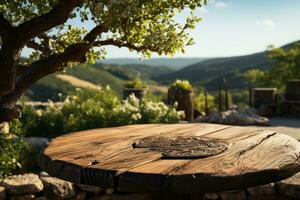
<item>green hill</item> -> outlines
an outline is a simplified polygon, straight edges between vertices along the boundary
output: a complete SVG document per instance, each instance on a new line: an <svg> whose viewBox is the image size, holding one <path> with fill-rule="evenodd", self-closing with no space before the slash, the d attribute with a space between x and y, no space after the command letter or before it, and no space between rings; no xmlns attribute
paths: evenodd
<svg viewBox="0 0 300 200"><path fill-rule="evenodd" d="M104 87L108 84L115 93L121 96L124 82L136 76L139 76L150 85L155 91L159 92L163 89L158 86L156 82L151 79L151 77L170 73L175 71L173 69L166 67L157 67L141 65L126 65L122 66L118 65L102 64L96 64L89 66L83 67L79 67L79 66L69 69L64 73L58 73L50 75L40 80L36 83L26 92L25 96L32 100L37 101L46 101L50 99L54 101L58 101L60 97L58 95L60 92L64 96L75 90L78 84L73 84L65 80L61 79L56 76L59 74L64 74L74 78L75 79L86 81L92 84Z"/></svg>
<svg viewBox="0 0 300 200"><path fill-rule="evenodd" d="M108 59L100 61L100 63L106 64L121 65L145 65L159 67L168 67L177 70L195 63L205 60L209 59L207 58L159 58L143 59L141 60L137 58L115 58L113 59Z"/></svg>
<svg viewBox="0 0 300 200"><path fill-rule="evenodd" d="M186 79L195 85L202 85L208 90L217 90L220 82L222 78L226 78L229 84L229 89L239 89L247 87L247 82L243 76L246 71L252 68L257 68L263 70L265 70L269 68L271 64L268 60L266 56L266 52L262 52L249 55L232 57L210 59L188 66L177 71L172 73L158 76L153 78L155 80L159 82L169 83L177 79ZM283 46L283 48L288 48L296 43L292 43L287 45Z"/></svg>
<svg viewBox="0 0 300 200"><path fill-rule="evenodd" d="M165 86L161 87L177 79L187 79L195 86L204 86L207 90L212 91L217 90L223 77L227 79L230 89L242 89L248 87L247 81L243 75L246 71L252 68L257 68L263 70L268 69L271 65L266 57L266 51L254 54L241 56L222 58L216 58L202 61L183 68L176 71L173 66L167 67L143 65L138 63L132 64L116 65L118 64L106 64L100 63L85 67L76 67L67 70L64 74L72 77L79 82L88 82L97 86L104 86L109 85L117 94L121 95L124 82L136 76L139 76L150 85L152 89L159 92L167 90ZM48 99L59 100L58 93L62 93L63 95L67 95L77 87L77 85L57 77L57 73L44 78L32 86L26 94L26 96L35 101L44 101ZM290 48L294 43L286 45L282 48Z"/></svg>
<svg viewBox="0 0 300 200"><path fill-rule="evenodd" d="M69 83L62 80L61 80L54 75L50 75L40 80L32 86L30 88L25 94L25 97L29 98L30 100L37 101L45 101L49 100L58 101L61 99L58 95L59 93L64 94L68 94L72 91L74 91L76 87L73 86Z"/></svg>

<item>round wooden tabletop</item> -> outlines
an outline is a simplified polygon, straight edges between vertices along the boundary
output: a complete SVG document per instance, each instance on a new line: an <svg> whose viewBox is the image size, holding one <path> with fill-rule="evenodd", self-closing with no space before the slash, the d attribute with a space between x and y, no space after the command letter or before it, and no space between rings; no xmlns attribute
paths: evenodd
<svg viewBox="0 0 300 200"><path fill-rule="evenodd" d="M260 128L237 127L224 125L206 124L178 124L168 125L157 124L153 125L135 125L111 128L106 128L77 132L58 137L51 141L43 153L39 162L42 168L51 175L72 182L116 189L123 192L165 192L174 191L184 193L192 193L215 192L240 189L275 182L289 177L300 171L300 145L298 141L284 134L279 134L273 131ZM172 141L179 137L203 138L207 140L215 140L226 144L226 148L222 147L216 155L189 157L164 157L160 149L144 146L143 139L151 137L159 137L168 138ZM134 143L142 144L141 148L135 148Z"/></svg>

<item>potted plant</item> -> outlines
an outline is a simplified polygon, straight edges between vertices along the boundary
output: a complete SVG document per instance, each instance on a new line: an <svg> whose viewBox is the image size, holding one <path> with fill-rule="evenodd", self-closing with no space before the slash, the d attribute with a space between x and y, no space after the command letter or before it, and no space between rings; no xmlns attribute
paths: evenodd
<svg viewBox="0 0 300 200"><path fill-rule="evenodd" d="M185 113L185 120L190 121L194 120L193 119L194 106L193 105L193 90L191 84L186 80L176 80L170 87L168 91L168 104L173 104L176 102L178 103L177 110L183 110Z"/></svg>
<svg viewBox="0 0 300 200"><path fill-rule="evenodd" d="M135 78L129 81L128 81L124 84L123 95L123 99L129 98L128 97L132 94L136 95L134 96L141 100L145 97L146 93L146 88L147 88L145 83L141 81L141 79L137 77L135 77Z"/></svg>

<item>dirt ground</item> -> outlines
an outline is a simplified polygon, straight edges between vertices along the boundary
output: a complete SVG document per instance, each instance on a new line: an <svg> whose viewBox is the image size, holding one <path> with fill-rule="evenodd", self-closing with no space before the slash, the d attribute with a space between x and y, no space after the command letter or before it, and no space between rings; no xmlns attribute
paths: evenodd
<svg viewBox="0 0 300 200"><path fill-rule="evenodd" d="M279 133L283 133L291 136L297 139L298 140L300 140L300 119L292 118L272 118L270 119L271 123L271 126L267 127L264 128L269 129L277 131Z"/></svg>

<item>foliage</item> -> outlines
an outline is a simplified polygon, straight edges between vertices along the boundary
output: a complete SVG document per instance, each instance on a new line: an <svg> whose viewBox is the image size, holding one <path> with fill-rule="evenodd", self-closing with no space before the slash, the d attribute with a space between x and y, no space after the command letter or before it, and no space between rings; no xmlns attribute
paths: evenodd
<svg viewBox="0 0 300 200"><path fill-rule="evenodd" d="M188 80L176 80L171 86L171 88L176 89L174 90L184 91L188 91L192 90L192 87Z"/></svg>
<svg viewBox="0 0 300 200"><path fill-rule="evenodd" d="M12 127L15 131L16 127L17 127L17 133L27 136L38 137L54 137L59 135L63 133L63 127L64 127L62 119L62 113L61 113L59 108L53 105L49 105L51 106L46 110L36 109L30 106L23 106L23 114L20 120L15 120L10 123L10 127Z"/></svg>
<svg viewBox="0 0 300 200"><path fill-rule="evenodd" d="M18 169L22 167L20 163L21 153L21 151L25 149L26 147L26 143L21 139L13 139L2 133L0 133L0 153L1 151L0 158L0 181L7 176L12 175L13 172Z"/></svg>
<svg viewBox="0 0 300 200"><path fill-rule="evenodd" d="M63 114L62 119L64 122L63 132L65 133L78 130L84 130L94 128L106 127L114 125L114 121L112 120L113 114L112 110L121 103L112 91L108 88L105 88L98 91L92 90L77 90L74 94L69 96L66 100L61 112Z"/></svg>
<svg viewBox="0 0 300 200"><path fill-rule="evenodd" d="M146 84L142 82L140 78L139 77L135 77L133 80L127 81L124 85L125 88L131 88L140 89L144 89L146 88Z"/></svg>
<svg viewBox="0 0 300 200"><path fill-rule="evenodd" d="M194 108L198 111L203 115L207 114L205 112L205 94L202 92L197 95L195 95L194 100ZM214 98L215 100L214 96L208 94L207 97L207 101L208 111L211 111L214 107L215 109Z"/></svg>
<svg viewBox="0 0 300 200"><path fill-rule="evenodd" d="M300 75L300 43L296 43L292 48L288 49L283 49L279 48L270 50L268 55L270 60L272 61L272 68L268 71L267 71L265 76L264 81L269 83L273 87L283 88L288 80L291 79L299 79Z"/></svg>
<svg viewBox="0 0 300 200"><path fill-rule="evenodd" d="M232 100L232 103L238 106L238 108L243 109L247 108L248 106L249 108L249 89L243 89L239 90L231 90L230 92Z"/></svg>
<svg viewBox="0 0 300 200"><path fill-rule="evenodd" d="M78 90L66 99L62 107L52 106L44 110L37 110L30 107L25 107L23 116L18 120L11 122L12 127L19 127L20 132L28 136L34 136L53 137L69 132L96 128L116 126L131 124L150 123L177 123L183 116L182 112L176 111L175 107L167 107L164 103L150 100L145 100L141 102L132 95L127 100L121 101L109 88L105 88L98 91L94 90Z"/></svg>
<svg viewBox="0 0 300 200"><path fill-rule="evenodd" d="M255 83L259 86L270 87L276 87L280 90L283 90L288 79L299 79L300 75L300 43L296 43L290 48L282 49L284 48L270 48L268 52L268 57L272 65L270 69L266 71L252 70L247 72L247 75L250 80Z"/></svg>
<svg viewBox="0 0 300 200"><path fill-rule="evenodd" d="M50 38L50 45L51 51L58 53L62 52L69 46L76 43L83 42L84 36L88 33L88 29L83 24L88 21L96 25L105 25L111 33L111 39L117 40L135 45L145 55L150 55L150 51L155 51L159 54L174 54L177 50L182 51L184 46L193 44L191 39L187 30L195 28L195 23L200 22L199 18L193 15L192 10L203 5L207 1L200 0L184 1L186 0L172 1L165 1L159 0L149 1L145 0L141 1L134 0L118 1L105 1L83 0L73 11L68 19L80 19L82 22L78 28L67 22L63 22L58 26L52 28L52 30L44 33ZM36 17L44 15L57 5L59 1L55 0L30 0L25 2L21 1L12 1L0 0L0 10L9 22L15 25L21 24ZM105 56L105 51L102 49L91 49L87 56L89 61L93 62L99 58ZM185 9L191 10L191 15L187 17L185 23L181 24L174 20L176 14ZM35 49L30 58L34 60L41 57L41 52ZM41 42L45 39L41 38ZM142 46L146 48L139 48Z"/></svg>
<svg viewBox="0 0 300 200"><path fill-rule="evenodd" d="M113 111L115 115L116 119L115 119L117 124L120 125L129 124L138 124L159 123L177 123L180 119L184 117L183 111L176 111L176 106L169 107L162 102L144 101L140 102L133 94L128 99L124 100L122 104L115 108Z"/></svg>
<svg viewBox="0 0 300 200"><path fill-rule="evenodd" d="M245 72L245 77L248 79L252 86L258 85L262 85L263 79L265 75L265 72L261 70L257 69L251 69Z"/></svg>

